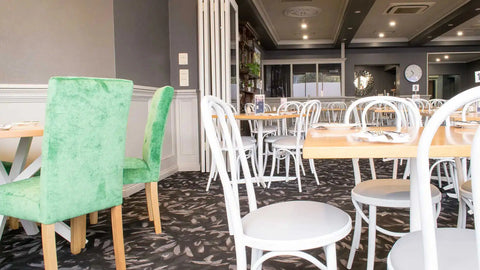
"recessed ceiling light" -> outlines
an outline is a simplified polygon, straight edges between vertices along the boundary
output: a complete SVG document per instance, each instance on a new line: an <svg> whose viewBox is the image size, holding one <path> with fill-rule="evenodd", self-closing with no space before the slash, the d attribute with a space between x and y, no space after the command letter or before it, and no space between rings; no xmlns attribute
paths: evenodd
<svg viewBox="0 0 480 270"><path fill-rule="evenodd" d="M457 31L457 36L463 36L463 31Z"/></svg>
<svg viewBox="0 0 480 270"><path fill-rule="evenodd" d="M342 41L347 41L347 38L343 38Z"/></svg>
<svg viewBox="0 0 480 270"><path fill-rule="evenodd" d="M378 37L382 38L386 35L385 34L381 32L381 33L378 34Z"/></svg>
<svg viewBox="0 0 480 270"><path fill-rule="evenodd" d="M440 62L442 60L440 58L436 58L436 62Z"/></svg>
<svg viewBox="0 0 480 270"><path fill-rule="evenodd" d="M306 23L302 23L301 26L302 29L307 29L307 24Z"/></svg>
<svg viewBox="0 0 480 270"><path fill-rule="evenodd" d="M480 11L480 8L476 8L475 11Z"/></svg>
<svg viewBox="0 0 480 270"><path fill-rule="evenodd" d="M444 59L449 59L449 55L444 55Z"/></svg>
<svg viewBox="0 0 480 270"><path fill-rule="evenodd" d="M308 35L303 35L303 39L305 40L308 39Z"/></svg>
<svg viewBox="0 0 480 270"><path fill-rule="evenodd" d="M352 30L354 28L352 27L348 27L347 30Z"/></svg>
<svg viewBox="0 0 480 270"><path fill-rule="evenodd" d="M454 25L451 23L449 23L448 26L451 27Z"/></svg>
<svg viewBox="0 0 480 270"><path fill-rule="evenodd" d="M429 39L431 39L433 37L430 35L426 37Z"/></svg>
<svg viewBox="0 0 480 270"><path fill-rule="evenodd" d="M396 26L396 22L395 21L391 21L390 20L389 25L392 27Z"/></svg>
<svg viewBox="0 0 480 270"><path fill-rule="evenodd" d="M359 10L354 11L355 14L360 14L362 12Z"/></svg>

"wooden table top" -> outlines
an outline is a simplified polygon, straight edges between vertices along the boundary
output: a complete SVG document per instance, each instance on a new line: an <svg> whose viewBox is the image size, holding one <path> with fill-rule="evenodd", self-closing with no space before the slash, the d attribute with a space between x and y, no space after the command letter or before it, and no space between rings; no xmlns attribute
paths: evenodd
<svg viewBox="0 0 480 270"><path fill-rule="evenodd" d="M329 130L310 129L304 144L303 151L303 158L325 159L348 158L397 158L416 157L417 151L418 138L409 143L388 143L357 141L352 139L348 134L359 132L361 129L339 130ZM448 128L440 127L433 140L430 149L430 157L466 157L470 156L470 148L476 129L468 129L453 127Z"/></svg>
<svg viewBox="0 0 480 270"><path fill-rule="evenodd" d="M5 130L0 130L0 138L11 138L28 137L32 137L43 136L43 131L44 129L42 125L34 124L30 124L32 125L13 125L11 129Z"/></svg>

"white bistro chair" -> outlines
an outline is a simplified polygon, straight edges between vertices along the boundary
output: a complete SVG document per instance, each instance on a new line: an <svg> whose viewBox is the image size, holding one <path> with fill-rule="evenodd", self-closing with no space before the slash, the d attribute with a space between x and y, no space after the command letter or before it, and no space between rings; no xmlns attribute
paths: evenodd
<svg viewBox="0 0 480 270"><path fill-rule="evenodd" d="M284 255L300 257L310 262L319 268L333 270L337 268L335 243L348 235L351 229L351 219L347 213L335 207L324 203L312 201L292 201L277 203L257 208L255 193L243 145L238 127L231 110L226 104L219 99L211 96L204 96L201 102L201 115L207 138L218 169L223 188L229 225L233 232L235 245L237 269L242 270L247 269L246 247L250 247L252 251L250 269L261 269L262 263L271 258ZM245 180L245 184L248 201L248 213L242 218L240 208L240 198L236 169L242 170ZM311 255L302 251L322 247L325 251L326 264L324 264ZM232 169L230 177L226 169L227 165L223 153L222 147L223 141L227 147L228 160ZM233 165L239 155L241 166L238 168ZM215 124L212 115L218 115L219 126ZM218 138L218 134L222 134L222 138Z"/></svg>
<svg viewBox="0 0 480 270"><path fill-rule="evenodd" d="M480 269L480 247L479 243L480 237L480 209L474 207L474 214L476 230L456 228L437 228L432 206L429 172L429 151L432 140L439 127L452 113L471 100L480 98L480 87L475 87L457 95L442 105L429 120L422 133L418 145L416 165L417 169L417 179L416 186L419 198L421 221L421 230L409 233L398 240L391 249L387 262L388 268L397 270L406 269L410 270L425 269L431 270L444 269ZM472 166L473 202L480 204L480 184L479 180L480 174L478 166ZM479 164L480 136L477 130L472 148L472 164Z"/></svg>
<svg viewBox="0 0 480 270"><path fill-rule="evenodd" d="M249 136L241 136L241 138L243 142L245 151L246 151L247 158L250 158L254 175L257 177L257 168L256 164L257 160L257 150L256 139ZM210 171L207 183L206 191L208 192L212 181L216 179L218 174L215 163L212 159L211 164ZM231 104L227 103L227 104L231 109L234 114L237 114L236 108ZM227 146L223 145L223 151L226 151L226 147Z"/></svg>
<svg viewBox="0 0 480 270"><path fill-rule="evenodd" d="M286 158L286 182L289 178L289 165L290 157L293 157L294 162L296 177L298 184L299 192L302 192L300 169L302 169L304 175L302 151L306 133L312 123L317 123L321 112L321 102L318 100L311 100L306 102L303 106L299 117L296 121L296 136L287 136L278 139L271 143L273 151L272 157L272 165L270 177L273 176L277 159L282 158ZM309 159L309 163L311 171L313 175L318 186L319 182L313 159ZM271 182L267 184L270 186Z"/></svg>
<svg viewBox="0 0 480 270"><path fill-rule="evenodd" d="M351 269L356 251L359 246L361 236L362 224L362 218L368 225L368 240L367 269L374 270L376 231L395 237L399 237L405 234L401 232L394 232L386 229L376 224L376 215L377 207L398 208L408 209L410 206L410 181L405 179L375 179L364 181L360 181L361 176L359 170L358 159L353 160L355 172L355 186L351 193L353 204L356 210L356 215L354 233L347 268ZM407 100L402 98L387 96L376 96L363 98L356 101L347 109L345 120L347 124L351 118L350 114L354 113L354 119L361 124L363 130L367 128L367 117L368 111L380 104L386 109L393 109L395 116L392 118L395 122L396 132L400 132L402 128L408 128L411 139L417 136L420 126L420 115L418 110L414 104ZM441 198L441 193L435 186L431 185L431 189L434 203L438 205L438 211ZM360 116L356 108L363 103L365 104ZM368 217L363 211L363 205L368 205Z"/></svg>

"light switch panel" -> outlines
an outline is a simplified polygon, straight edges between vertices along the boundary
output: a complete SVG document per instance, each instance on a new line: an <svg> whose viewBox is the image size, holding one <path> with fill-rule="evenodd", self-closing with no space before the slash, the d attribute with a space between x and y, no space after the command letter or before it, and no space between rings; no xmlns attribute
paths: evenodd
<svg viewBox="0 0 480 270"><path fill-rule="evenodd" d="M178 61L179 65L188 65L188 53L179 53L178 56Z"/></svg>
<svg viewBox="0 0 480 270"><path fill-rule="evenodd" d="M189 86L189 70L187 69L180 69L179 72L179 85L182 86Z"/></svg>

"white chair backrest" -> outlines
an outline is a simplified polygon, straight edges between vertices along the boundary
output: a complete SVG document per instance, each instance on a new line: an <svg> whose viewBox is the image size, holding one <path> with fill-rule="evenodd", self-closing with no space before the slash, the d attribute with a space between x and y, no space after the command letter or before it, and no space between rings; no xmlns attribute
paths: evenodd
<svg viewBox="0 0 480 270"><path fill-rule="evenodd" d="M328 120L329 123L343 123L344 121L345 112L347 108L347 106L345 102L331 102L326 105L326 116Z"/></svg>
<svg viewBox="0 0 480 270"><path fill-rule="evenodd" d="M430 111L431 109L431 105L429 101L425 99L408 99L412 101L419 109L420 110L426 110Z"/></svg>
<svg viewBox="0 0 480 270"><path fill-rule="evenodd" d="M237 170L241 170L245 179L248 199L249 211L257 209L255 193L251 180L251 176L242 141L239 128L229 105L217 98L212 96L203 96L201 103L201 115L208 143L209 143L213 157L213 162L216 162L216 166L222 183L229 220L229 227L233 229L234 236L243 234L239 202ZM226 152L229 161L230 175L228 174L226 161L222 153L222 144L226 145ZM235 166L239 155L240 167ZM217 115L216 119L211 116Z"/></svg>
<svg viewBox="0 0 480 270"><path fill-rule="evenodd" d="M432 109L436 109L442 106L446 101L445 99L433 99L429 100L430 105Z"/></svg>
<svg viewBox="0 0 480 270"><path fill-rule="evenodd" d="M429 167L429 151L432 140L437 130L450 115L469 102L480 98L480 86L465 91L457 95L442 105L429 120L424 129L420 138L417 153L417 177L418 181L416 181L420 205L421 223L425 263L424 269L438 270L437 244L435 230L436 225L433 213L430 186ZM477 230L480 229L480 223L476 223ZM475 215L475 219L479 219L480 215ZM477 251L480 250L477 240ZM478 171L474 173L478 178ZM479 207L473 207L478 211ZM478 167L474 165L472 169ZM478 187L478 180L476 184Z"/></svg>
<svg viewBox="0 0 480 270"><path fill-rule="evenodd" d="M373 96L359 99L352 103L347 110L345 114L345 123L349 124L352 117L356 123L361 123L362 129L366 129L368 123L367 114L374 109L374 107L380 106L385 110L389 109L393 110L395 126L398 132L404 127L412 128L408 131L413 138L415 138L421 125L421 117L418 108L413 103L406 99L392 96ZM361 118L357 113L361 110Z"/></svg>
<svg viewBox="0 0 480 270"><path fill-rule="evenodd" d="M462 109L462 121L467 121L467 114L470 113L477 112L477 103L480 102L480 100L475 100L466 104Z"/></svg>
<svg viewBox="0 0 480 270"><path fill-rule="evenodd" d="M317 123L321 112L321 102L318 100L309 100L303 104L302 108L300 112L300 115L296 122L296 128L297 146L300 146L302 139L304 139L307 131L310 127L312 123Z"/></svg>

